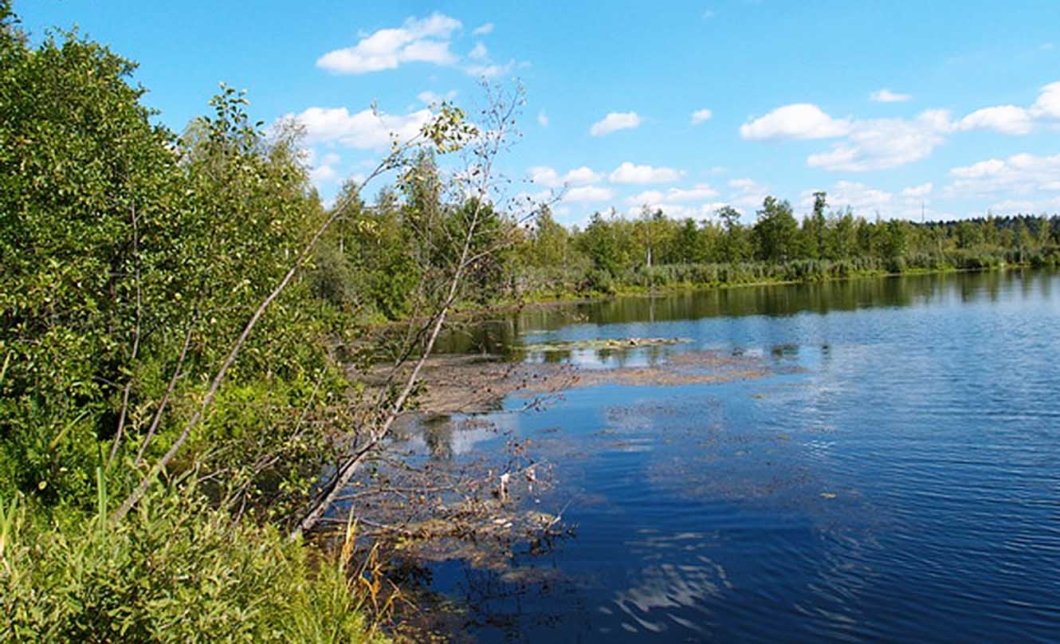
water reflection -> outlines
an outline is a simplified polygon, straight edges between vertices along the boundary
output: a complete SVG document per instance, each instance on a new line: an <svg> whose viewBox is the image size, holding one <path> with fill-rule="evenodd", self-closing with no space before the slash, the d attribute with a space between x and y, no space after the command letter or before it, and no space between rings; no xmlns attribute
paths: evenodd
<svg viewBox="0 0 1060 644"><path fill-rule="evenodd" d="M524 552L514 556L515 567L549 571L548 580L512 579L452 562L437 569L436 588L467 601L460 631L480 641L848 641L852 642L1055 641L1060 625L1060 410L1059 309L1051 299L1051 273L998 272L723 291L612 301L530 312L497 321L490 338L518 358L526 345L594 338L688 337L691 343L610 353L576 348L530 355L529 359L576 362L619 371L642 362L676 370L682 358L705 349L770 367L759 379L652 384L600 379L591 386L569 390L562 401L543 412L520 415L508 431L531 441L540 455L555 465L556 488L539 499L543 508L564 507L577 536L543 558ZM499 439L486 437L468 447L467 455L497 449Z"/></svg>
<svg viewBox="0 0 1060 644"><path fill-rule="evenodd" d="M983 273L958 273L888 278L869 278L808 284L729 288L679 292L660 296L630 297L555 306L532 307L488 320L458 326L441 339L439 351L451 353L491 353L523 359L519 346L525 341L535 342L558 329L572 325L630 324L643 323L641 337L649 337L654 323L705 318L755 316L782 317L805 313L823 314L879 307L900 307L935 304L970 303L981 301L998 302L1001 296L1050 299L1051 283L1047 273L1027 271L992 271ZM564 356L554 353L545 360L562 361Z"/></svg>

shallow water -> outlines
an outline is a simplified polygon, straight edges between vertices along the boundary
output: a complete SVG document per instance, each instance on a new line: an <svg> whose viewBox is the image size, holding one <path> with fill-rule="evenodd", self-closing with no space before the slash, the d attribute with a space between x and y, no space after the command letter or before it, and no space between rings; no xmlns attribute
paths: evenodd
<svg viewBox="0 0 1060 644"><path fill-rule="evenodd" d="M604 383L570 390L541 411L493 415L552 467L553 488L525 501L545 511L560 511L576 533L544 555L519 555L514 564L543 574L521 581L453 560L433 567L433 589L464 603L467 613L459 632L477 641L1060 642L1060 397L1060 302L1054 297L1060 278L1050 273L1011 272L850 281L811 286L780 286L619 300L527 312L449 337L449 351L502 351L515 360L568 361L596 369L659 363L684 352L705 350L761 363L762 377L670 386ZM681 337L690 343L607 353L588 349L529 354L520 347L575 340L630 337ZM498 449L502 435L452 431L455 460ZM514 410L526 402L515 397L504 404Z"/></svg>

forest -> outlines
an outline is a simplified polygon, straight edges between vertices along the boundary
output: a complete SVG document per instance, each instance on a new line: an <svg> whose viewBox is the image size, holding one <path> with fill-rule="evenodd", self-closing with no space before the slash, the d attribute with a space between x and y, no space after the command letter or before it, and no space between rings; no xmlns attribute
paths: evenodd
<svg viewBox="0 0 1060 644"><path fill-rule="evenodd" d="M415 142L396 145L364 183L349 183L328 207L312 185L296 122L267 127L251 118L246 96L224 86L203 115L178 134L162 126L132 78L135 63L76 33L58 33L33 46L7 0L0 0L0 612L0 639L15 641L371 641L388 639L378 570L355 560L352 521L339 548L325 548L312 537L342 484L373 450L383 449L393 418L415 403L419 369L451 313L524 302L677 288L834 279L911 272L1054 265L1060 260L1060 218L1034 215L923 223L872 219L830 208L823 192L801 220L789 202L769 197L754 214L724 207L711 220L674 219L654 210L632 219L598 212L584 228L568 228L554 221L547 204L509 211L496 196L492 166L519 106L519 94L493 96L490 109L473 122L457 107L443 104ZM394 366L382 390L367 388L361 376L385 354ZM450 173L439 161L460 150L473 154L476 173ZM403 325L397 336L379 340L372 330L389 322ZM372 200L364 198L366 182L387 182Z"/></svg>
<svg viewBox="0 0 1060 644"><path fill-rule="evenodd" d="M546 205L536 218L533 228L514 228L510 249L492 275L499 280L492 292L502 293L513 301L642 292L669 288L708 287L784 282L814 281L862 276L961 270L983 270L1007 266L1054 267L1060 259L1060 217L1040 215L992 216L954 221L917 223L905 220L867 220L848 209L829 211L826 193L818 192L812 210L799 220L789 202L767 196L761 208L747 216L732 207L722 207L711 220L672 219L662 210L645 209L635 220L608 213L595 213L584 229L564 227L553 220ZM389 217L400 220L400 213L389 211Z"/></svg>

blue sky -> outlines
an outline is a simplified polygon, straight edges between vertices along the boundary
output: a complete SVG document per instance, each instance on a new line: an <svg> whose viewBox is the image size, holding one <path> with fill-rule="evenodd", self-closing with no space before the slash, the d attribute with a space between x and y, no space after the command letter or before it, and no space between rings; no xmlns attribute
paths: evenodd
<svg viewBox="0 0 1060 644"><path fill-rule="evenodd" d="M25 28L38 38L48 26L73 27L142 64L135 79L151 90L146 100L174 130L202 112L221 81L248 91L253 117L269 122L292 114L306 125L315 181L324 197L333 195L344 178L358 175L385 151L388 131L413 132L436 100L448 98L468 108L482 104L481 76L503 84L517 77L527 92L519 142L500 162L515 190L538 196L552 189L565 195L555 209L559 221L582 225L592 212L611 209L633 216L647 203L676 216L708 217L723 203L752 213L767 193L791 200L798 212L807 212L813 190L826 190L834 207L850 206L865 216L943 219L1022 212L1060 212L1060 3L1054 0L966 1L738 0L711 2L284 2L15 0ZM374 102L387 117L381 120L368 111Z"/></svg>

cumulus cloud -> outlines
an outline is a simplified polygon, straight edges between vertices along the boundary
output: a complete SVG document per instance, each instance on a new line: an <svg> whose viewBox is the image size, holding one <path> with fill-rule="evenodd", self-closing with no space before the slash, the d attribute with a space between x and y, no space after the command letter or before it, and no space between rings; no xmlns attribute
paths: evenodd
<svg viewBox="0 0 1060 644"><path fill-rule="evenodd" d="M649 165L636 165L628 161L623 163L608 176L611 183L628 184L666 183L679 180L683 174L681 171L667 167L653 167Z"/></svg>
<svg viewBox="0 0 1060 644"><path fill-rule="evenodd" d="M838 181L828 193L828 201L834 206L841 208L849 207L856 211L878 211L885 210L892 204L893 194L889 192L873 188L859 182L843 181Z"/></svg>
<svg viewBox="0 0 1060 644"><path fill-rule="evenodd" d="M933 192L934 185L931 181L923 184L906 188L901 191L901 196L905 198L920 198L925 197Z"/></svg>
<svg viewBox="0 0 1060 644"><path fill-rule="evenodd" d="M928 110L911 119L872 119L852 122L845 140L835 143L830 151L809 155L807 165L834 171L847 171L858 172L893 168L926 158L945 140L945 135L953 129L948 112L941 110Z"/></svg>
<svg viewBox="0 0 1060 644"><path fill-rule="evenodd" d="M861 182L847 181L838 181L826 190L830 206L840 211L849 208L861 216L870 216L874 213L887 218L918 219L922 216L938 219L947 215L926 206L931 203L924 198L933 192L934 185L930 183L910 187L896 193L872 187ZM814 191L808 190L800 193L799 207L810 209L814 202Z"/></svg>
<svg viewBox="0 0 1060 644"><path fill-rule="evenodd" d="M641 124L643 119L635 112L613 112L609 113L601 120L593 124L590 129L590 134L595 137L605 136L619 130L636 128Z"/></svg>
<svg viewBox="0 0 1060 644"><path fill-rule="evenodd" d="M909 94L892 92L891 90L884 88L871 93L869 99L874 102L887 103L895 103L908 101L913 97Z"/></svg>
<svg viewBox="0 0 1060 644"><path fill-rule="evenodd" d="M694 111L691 115L691 123L694 125L702 123L712 118L713 112L709 109L704 108Z"/></svg>
<svg viewBox="0 0 1060 644"><path fill-rule="evenodd" d="M613 192L610 188L589 185L572 188L564 194L562 201L568 203L581 203L602 202L612 200L614 196Z"/></svg>
<svg viewBox="0 0 1060 644"><path fill-rule="evenodd" d="M702 183L687 189L679 188L671 188L664 192L656 190L645 191L627 198L627 202L631 205L647 205L653 207L683 203L702 201L718 196L718 192L708 184Z"/></svg>
<svg viewBox="0 0 1060 644"><path fill-rule="evenodd" d="M741 126L740 133L745 140L780 140L837 139L828 150L812 154L807 159L807 165L833 171L860 172L894 168L926 158L954 132L985 129L1011 135L1025 135L1033 131L1039 124L1051 119L1060 119L1060 81L1042 86L1036 101L1029 107L1010 105L993 106L976 110L954 121L947 110L925 110L913 118L867 119L835 118L814 104L802 103L780 107ZM884 95L881 89L874 98L896 100L897 94Z"/></svg>
<svg viewBox="0 0 1060 644"><path fill-rule="evenodd" d="M450 40L453 34L463 26L460 21L440 13L435 13L426 18L408 18L400 28L381 29L364 37L354 46L328 52L317 60L317 66L340 74L362 74L398 68L403 63L422 62L440 65L452 65L458 61L458 57L450 51Z"/></svg>
<svg viewBox="0 0 1060 644"><path fill-rule="evenodd" d="M363 150L385 150L391 143L393 135L402 141L406 141L416 137L425 123L432 117L432 112L427 108L404 115L392 115L368 109L352 114L345 107L335 108L311 107L296 115L287 115L281 118L294 118L304 126L306 134L305 142L309 145L326 142Z"/></svg>
<svg viewBox="0 0 1060 644"><path fill-rule="evenodd" d="M1024 153L1012 156L1006 159L989 159L966 166L953 168L949 173L954 181L945 189L948 196L957 196L971 194L1004 193L1023 196L1044 193L1060 192L1060 154L1053 156L1040 156Z"/></svg>
<svg viewBox="0 0 1060 644"><path fill-rule="evenodd" d="M335 167L341 159L339 155L334 153L329 153L325 155L318 161L314 152L310 149L308 161L312 168L309 174L311 181L317 184L327 183L333 181L339 177L339 173Z"/></svg>
<svg viewBox="0 0 1060 644"><path fill-rule="evenodd" d="M847 119L835 119L813 104L803 103L789 105L778 108L763 116L746 123L740 127L740 135L746 140L799 139L818 139L842 137L851 131L851 122Z"/></svg>
<svg viewBox="0 0 1060 644"><path fill-rule="evenodd" d="M589 184L598 182L602 178L600 174L585 166L573 169L561 176L555 169L547 166L534 166L527 171L528 177L534 184L549 188L558 188L568 185Z"/></svg>
<svg viewBox="0 0 1060 644"><path fill-rule="evenodd" d="M1042 87L1038 98L1029 111L1036 117L1044 117L1056 119L1060 119L1060 82L1055 82Z"/></svg>
<svg viewBox="0 0 1060 644"><path fill-rule="evenodd" d="M1004 134L1015 135L1025 135L1031 133L1038 123L1054 119L1060 119L1060 82L1055 82L1041 87L1036 101L1029 107L1010 105L993 106L977 110L966 116L958 122L958 127L963 130L982 129L990 129Z"/></svg>
<svg viewBox="0 0 1060 644"><path fill-rule="evenodd" d="M1056 197L1049 197L1037 199L1010 199L1002 200L992 203L988 210L998 214L1028 214L1037 213L1046 214L1060 210L1060 196ZM971 213L974 217L983 213Z"/></svg>
<svg viewBox="0 0 1060 644"><path fill-rule="evenodd" d="M749 178L739 178L728 181L727 184L731 191L729 201L733 206L745 208L752 208L760 206L768 194L768 188L765 186Z"/></svg>
<svg viewBox="0 0 1060 644"><path fill-rule="evenodd" d="M400 27L381 29L364 36L353 46L327 52L316 61L318 67L340 74L363 74L393 69L410 62L420 62L443 66L456 66L467 74L478 77L493 78L507 74L516 66L516 62L498 63L491 60L487 47L479 41L464 58L451 50L453 36L463 28L461 21L437 12L425 18L409 17ZM472 35L481 36L491 33L494 25L487 23L473 30Z"/></svg>
<svg viewBox="0 0 1060 644"><path fill-rule="evenodd" d="M962 130L981 129L991 129L1004 134L1023 135L1030 133L1034 126L1034 121L1030 111L1021 107L1010 105L1004 105L979 109L961 119L958 124L958 128Z"/></svg>

